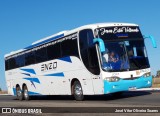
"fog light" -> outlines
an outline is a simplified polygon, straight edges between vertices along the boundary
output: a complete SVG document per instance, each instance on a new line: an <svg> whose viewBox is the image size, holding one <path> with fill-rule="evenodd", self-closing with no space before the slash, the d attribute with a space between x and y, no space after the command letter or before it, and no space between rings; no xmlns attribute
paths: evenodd
<svg viewBox="0 0 160 116"><path fill-rule="evenodd" d="M151 72L147 72L149 73L146 73L142 76L147 77L151 76Z"/></svg>

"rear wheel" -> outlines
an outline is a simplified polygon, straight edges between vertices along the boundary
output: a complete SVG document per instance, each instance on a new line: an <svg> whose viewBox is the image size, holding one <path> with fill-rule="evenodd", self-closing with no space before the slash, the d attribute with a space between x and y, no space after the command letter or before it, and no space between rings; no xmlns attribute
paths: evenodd
<svg viewBox="0 0 160 116"><path fill-rule="evenodd" d="M28 89L27 86L24 86L23 91L24 91L23 94L25 100L29 100L30 98L28 93Z"/></svg>
<svg viewBox="0 0 160 116"><path fill-rule="evenodd" d="M81 101L85 99L84 98L82 87L79 81L75 81L73 84L73 90L72 88L74 97L77 101Z"/></svg>
<svg viewBox="0 0 160 116"><path fill-rule="evenodd" d="M23 93L20 87L18 87L20 86L16 87L16 91L17 99L21 101L23 100Z"/></svg>

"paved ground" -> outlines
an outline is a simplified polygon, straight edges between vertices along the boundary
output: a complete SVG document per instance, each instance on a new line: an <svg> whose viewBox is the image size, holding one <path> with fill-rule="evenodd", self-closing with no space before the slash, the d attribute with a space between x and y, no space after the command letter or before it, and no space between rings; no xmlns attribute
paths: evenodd
<svg viewBox="0 0 160 116"><path fill-rule="evenodd" d="M160 92L150 92L138 91L136 92L126 92L121 95L122 96L115 97L111 95L99 96L87 96L85 97L85 101L75 101L72 97L68 96L51 96L35 97L31 99L33 100L27 101L23 101L15 100L17 99L13 96L5 95L1 95L0 98L0 107L22 107L20 108L27 107L73 107L73 108L73 112L75 110L74 108L77 107L88 107L88 111L90 107L118 107L116 108L123 107L142 107L140 108L147 107L160 107ZM64 115L59 113L55 115L61 116ZM67 115L68 115L72 116L73 114L68 113ZM81 114L77 114L80 115L84 115L83 113ZM127 114L123 114L123 116L125 115L127 116ZM93 116L96 115L98 115L96 114L93 114ZM135 113L131 115L136 115ZM119 112L118 115L121 115ZM102 114L98 114L99 115L104 115ZM88 116L91 114L87 114ZM154 115L158 115L158 114L154 114ZM115 113L114 115L116 115ZM147 115L149 115L148 113ZM159 114L160 115L160 112Z"/></svg>

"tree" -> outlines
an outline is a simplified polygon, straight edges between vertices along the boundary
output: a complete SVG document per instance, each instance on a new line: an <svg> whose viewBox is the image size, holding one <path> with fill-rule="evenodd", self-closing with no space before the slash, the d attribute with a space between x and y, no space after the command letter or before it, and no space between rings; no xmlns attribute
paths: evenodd
<svg viewBox="0 0 160 116"><path fill-rule="evenodd" d="M158 69L157 74L157 75L155 76L160 77L160 69L159 71Z"/></svg>
<svg viewBox="0 0 160 116"><path fill-rule="evenodd" d="M2 91L1 87L0 90L1 91Z"/></svg>

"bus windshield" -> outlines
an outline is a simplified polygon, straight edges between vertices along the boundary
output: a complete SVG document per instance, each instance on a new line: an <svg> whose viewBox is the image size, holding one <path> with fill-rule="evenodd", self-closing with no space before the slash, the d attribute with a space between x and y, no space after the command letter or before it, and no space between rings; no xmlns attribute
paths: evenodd
<svg viewBox="0 0 160 116"><path fill-rule="evenodd" d="M144 40L138 27L117 27L115 30L115 27L111 27L113 28L101 28L96 30L97 32L95 33L97 33L96 37L99 37L104 40L105 46L105 53L104 51L101 55L102 63L102 69L106 71L118 71L137 70L151 67L149 65L148 58L144 42ZM127 29L129 30L131 31L127 31ZM114 31L117 30L119 31Z"/></svg>
<svg viewBox="0 0 160 116"><path fill-rule="evenodd" d="M105 51L106 52L103 52L101 56L102 56L102 67L104 70L111 71L120 71L133 70L137 70L145 68L149 68L149 64L147 55L146 50L144 44L145 43L141 40L133 40L131 41L127 41L113 42L109 42L105 43L106 48Z"/></svg>

